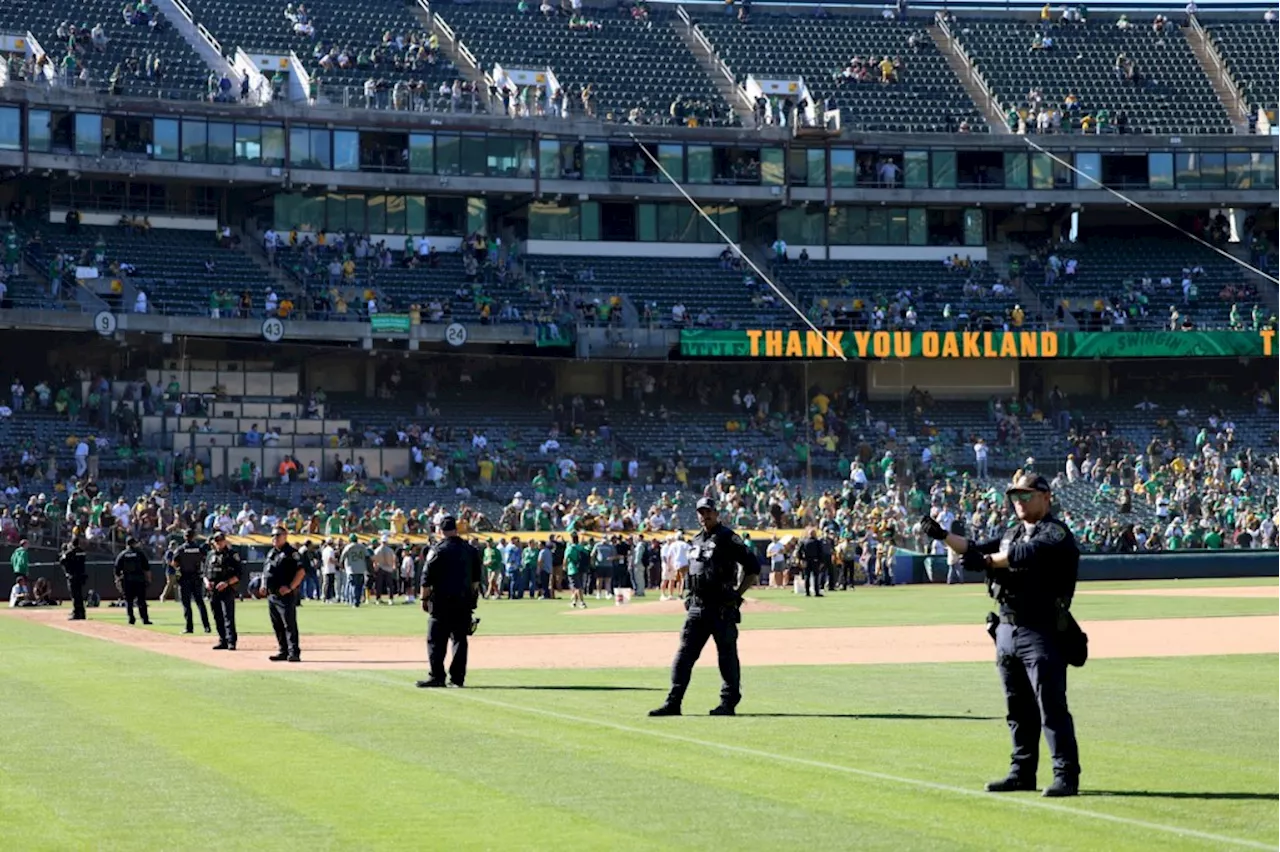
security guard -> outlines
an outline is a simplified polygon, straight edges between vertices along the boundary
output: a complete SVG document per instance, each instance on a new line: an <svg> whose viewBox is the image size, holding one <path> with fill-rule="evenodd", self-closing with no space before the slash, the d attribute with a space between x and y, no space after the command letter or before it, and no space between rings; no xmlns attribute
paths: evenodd
<svg viewBox="0 0 1280 852"><path fill-rule="evenodd" d="M176 571L185 621L184 634L193 634L193 619L192 604L193 600L198 606L204 633L209 634L211 630L203 592L202 575L207 552L206 548L196 540L196 531L190 528L185 531L184 541L173 551L170 564Z"/></svg>
<svg viewBox="0 0 1280 852"><path fill-rule="evenodd" d="M965 569L986 572L988 593L999 602L999 615L990 618L996 643L997 663L1007 700L1007 720L1013 744L1010 772L1006 778L985 785L990 792L1027 791L1035 789L1041 727L1052 755L1055 780L1042 792L1045 797L1077 796L1080 765L1073 721L1067 705L1067 660L1077 665L1074 638L1083 636L1068 612L1076 586L1079 551L1071 531L1050 513L1051 489L1045 477L1026 473L1006 490L1020 523L998 539L978 543L948 532L929 516L921 521L922 532L964 556Z"/></svg>
<svg viewBox="0 0 1280 852"><path fill-rule="evenodd" d="M146 596L147 588L151 580L151 571L148 559L138 547L138 540L131 536L126 539L126 548L116 558L114 570L117 586L126 604L129 624L135 624L134 608L136 604L144 625L150 625Z"/></svg>
<svg viewBox="0 0 1280 852"><path fill-rule="evenodd" d="M444 665L447 643L452 642L453 656L449 669L449 686L462 687L465 682L471 617L478 601L482 572L482 560L478 550L458 537L457 523L453 516L445 516L438 527L443 538L429 551L420 590L423 610L428 613L427 644L429 667L428 679L415 682L418 688L437 688L446 686Z"/></svg>
<svg viewBox="0 0 1280 852"><path fill-rule="evenodd" d="M305 571L298 557L298 552L288 541L288 529L281 524L272 529L272 549L268 554L264 564L261 593L267 595L271 621L279 646L278 653L269 657L271 661L301 662L297 619L297 591L305 576Z"/></svg>
<svg viewBox="0 0 1280 852"><path fill-rule="evenodd" d="M210 595L215 624L219 637L219 642L212 650L235 650L237 641L235 610L237 593L242 567L240 557L229 545L223 532L219 531L212 536L213 547L207 557L205 567L205 582Z"/></svg>
<svg viewBox="0 0 1280 852"><path fill-rule="evenodd" d="M85 620L85 587L87 579L86 564L86 555L78 531L64 547L59 560L66 577L73 610L67 620Z"/></svg>
<svg viewBox="0 0 1280 852"><path fill-rule="evenodd" d="M685 602L687 617L681 635L681 643L673 664L671 690L663 705L649 712L650 716L680 716L682 702L689 683L694 665L709 638L715 639L722 682L721 703L709 713L718 716L733 716L740 699L740 666L737 651L738 626L743 593L757 583L760 570L759 561L738 535L721 523L714 502L706 497L697 500L696 509L702 529L691 541L687 596Z"/></svg>

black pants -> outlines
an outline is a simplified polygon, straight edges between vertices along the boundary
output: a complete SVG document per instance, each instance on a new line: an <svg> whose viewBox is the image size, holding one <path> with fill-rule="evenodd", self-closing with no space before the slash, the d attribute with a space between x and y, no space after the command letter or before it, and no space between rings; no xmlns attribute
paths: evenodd
<svg viewBox="0 0 1280 852"><path fill-rule="evenodd" d="M204 592L201 578L197 576L186 577L180 575L179 582L180 595L185 621L185 629L190 633L193 629L193 622L192 601L197 604L204 630L208 632L210 628L209 618L204 599Z"/></svg>
<svg viewBox="0 0 1280 852"><path fill-rule="evenodd" d="M124 580L122 584L122 593L125 600L129 623L135 623L134 607L137 607L140 616L144 623L149 622L149 618L146 598L147 584L145 580Z"/></svg>
<svg viewBox="0 0 1280 852"><path fill-rule="evenodd" d="M271 623L277 639L280 653L292 656L300 656L299 634L296 613L298 596L294 593L283 597L272 593L268 598Z"/></svg>
<svg viewBox="0 0 1280 852"><path fill-rule="evenodd" d="M739 611L732 607L705 607L695 603L689 609L681 634L679 648L672 667L672 684L667 703L679 706L682 702L695 664L709 639L715 639L719 668L722 679L721 704L735 707L741 699L740 682L740 665L737 650Z"/></svg>
<svg viewBox="0 0 1280 852"><path fill-rule="evenodd" d="M1029 778L1035 778L1038 766L1040 732L1042 728L1053 760L1054 775L1076 780L1081 772L1073 720L1067 705L1067 665L1060 654L1054 632L1047 629L1001 623L996 632L997 665L1007 699L1007 719L1012 741L1011 774Z"/></svg>
<svg viewBox="0 0 1280 852"><path fill-rule="evenodd" d="M821 566L818 564L806 564L803 569L802 574L806 597L811 594L811 586L813 593L821 593L822 589Z"/></svg>
<svg viewBox="0 0 1280 852"><path fill-rule="evenodd" d="M229 587L221 592L214 591L211 596L211 606L213 610L214 621L220 641L230 646L234 646L237 641L237 635L235 615L236 599L236 592L234 587Z"/></svg>
<svg viewBox="0 0 1280 852"><path fill-rule="evenodd" d="M433 612L429 617L427 631L427 646L429 666L429 679L443 682L445 675L444 664L447 644L452 643L453 654L448 672L450 681L458 685L463 685L466 677L469 632L471 617L469 610L455 610L437 613Z"/></svg>
<svg viewBox="0 0 1280 852"><path fill-rule="evenodd" d="M68 574L66 577L73 610L72 618L82 619L86 617L85 608L85 587L87 579L87 575L74 575Z"/></svg>
<svg viewBox="0 0 1280 852"><path fill-rule="evenodd" d="M327 574L323 576L323 592L322 596L325 601L334 600L336 596L336 588L337 574Z"/></svg>

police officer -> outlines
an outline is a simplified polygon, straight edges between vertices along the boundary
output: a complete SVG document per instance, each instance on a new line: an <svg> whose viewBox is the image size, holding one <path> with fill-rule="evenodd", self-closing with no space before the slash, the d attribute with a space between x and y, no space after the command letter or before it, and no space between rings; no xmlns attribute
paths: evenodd
<svg viewBox="0 0 1280 852"><path fill-rule="evenodd" d="M78 531L64 547L59 560L65 574L73 609L67 620L85 620L85 585L87 580L86 557Z"/></svg>
<svg viewBox="0 0 1280 852"><path fill-rule="evenodd" d="M205 634L212 632L204 599L202 578L207 551L204 545L197 541L195 529L190 528L185 531L184 541L172 552L170 564L176 571L185 622L184 634L193 634L193 618L192 605L193 599L198 607Z"/></svg>
<svg viewBox="0 0 1280 852"><path fill-rule="evenodd" d="M805 590L805 596L815 595L822 598L822 579L821 575L822 567L825 556L825 550L822 542L819 538L816 529L812 528L807 529L806 536L800 546L800 552L803 563L803 579Z"/></svg>
<svg viewBox="0 0 1280 852"><path fill-rule="evenodd" d="M964 555L964 568L986 572L988 593L999 602L999 616L992 615L998 668L1007 700L1007 719L1013 746L1010 771L1006 778L986 784L988 792L1035 791L1041 727L1052 755L1055 780L1042 792L1045 797L1077 796L1080 765L1073 721L1067 705L1065 641L1069 635L1063 628L1070 622L1069 609L1076 585L1079 551L1071 531L1050 513L1051 489L1045 477L1026 473L1006 490L1020 523L998 539L979 543L948 532L929 516L922 520L921 529L931 538L945 542L948 548Z"/></svg>
<svg viewBox="0 0 1280 852"><path fill-rule="evenodd" d="M267 594L271 621L279 646L278 653L269 657L271 661L301 662L297 620L297 592L305 576L305 572L299 559L298 552L288 541L288 529L281 524L272 529L272 548L265 561L260 594Z"/></svg>
<svg viewBox="0 0 1280 852"><path fill-rule="evenodd" d="M136 605L144 625L150 625L146 596L147 587L151 581L151 571L148 559L138 547L137 538L129 537L126 541L126 548L116 558L114 570L117 586L126 604L129 624L135 624L134 606Z"/></svg>
<svg viewBox="0 0 1280 852"><path fill-rule="evenodd" d="M207 556L205 567L205 580L209 593L219 640L213 650L235 650L237 641L235 610L238 585L240 581L242 566L239 556L230 546L223 532L219 531L212 536L213 547Z"/></svg>
<svg viewBox="0 0 1280 852"><path fill-rule="evenodd" d="M449 686L462 687L465 682L471 617L478 600L482 571L482 560L478 550L458 537L456 518L445 515L438 526L443 539L432 547L427 556L420 592L423 610L428 613L427 644L429 667L428 679L415 682L418 688L437 688L446 686L444 665L447 643L452 642L453 656L449 669Z"/></svg>
<svg viewBox="0 0 1280 852"><path fill-rule="evenodd" d="M757 583L760 570L759 561L738 535L721 523L714 502L706 497L697 500L696 509L702 529L691 541L687 594L685 602L687 617L681 635L680 646L672 666L672 686L664 705L649 712L650 716L679 716L694 665L709 638L715 639L722 682L720 705L710 711L710 715L733 716L740 699L740 666L737 651L738 626L743 593Z"/></svg>

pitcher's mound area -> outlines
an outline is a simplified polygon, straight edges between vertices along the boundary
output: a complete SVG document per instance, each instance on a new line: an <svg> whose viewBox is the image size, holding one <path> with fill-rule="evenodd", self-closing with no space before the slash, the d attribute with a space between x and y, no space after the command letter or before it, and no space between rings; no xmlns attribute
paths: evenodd
<svg viewBox="0 0 1280 852"><path fill-rule="evenodd" d="M425 641L419 637L313 636L302 633L302 664L272 663L266 658L277 649L272 637L243 636L236 652L213 651L210 636L175 636L122 625L92 621L66 622L65 611L10 610L64 630L230 670L306 671L341 669L425 669ZM769 630L744 630L739 637L740 657L746 665L821 665L991 661L994 647L982 625L923 626ZM1090 637L1091 658L1158 657L1242 654L1275 654L1280 652L1280 616L1262 616L1101 621L1083 624ZM469 669L597 668L663 668L669 666L679 640L675 631L659 633L513 636L474 636L470 644ZM715 665L715 653L704 653L699 665Z"/></svg>
<svg viewBox="0 0 1280 852"><path fill-rule="evenodd" d="M647 598L633 599L627 603L618 606L611 600L599 600L587 598L588 608L566 610L562 614L570 617L613 615L623 616L640 615L658 615L681 614L685 612L684 602L680 600L671 600L651 599ZM795 607L752 598L745 598L743 608L749 614L766 612L777 613L798 611Z"/></svg>

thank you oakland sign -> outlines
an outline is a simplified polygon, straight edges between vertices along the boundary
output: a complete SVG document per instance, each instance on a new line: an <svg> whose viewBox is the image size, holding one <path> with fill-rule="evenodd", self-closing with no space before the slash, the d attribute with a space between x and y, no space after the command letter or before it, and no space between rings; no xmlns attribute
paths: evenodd
<svg viewBox="0 0 1280 852"><path fill-rule="evenodd" d="M1275 331L1079 332L1044 332L832 331L758 329L736 330L711 330L693 329L680 332L681 354L686 357L754 358L767 359L816 359L845 357L851 359L917 358L970 359L1023 358L1119 359L1133 358L1272 357Z"/></svg>

